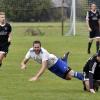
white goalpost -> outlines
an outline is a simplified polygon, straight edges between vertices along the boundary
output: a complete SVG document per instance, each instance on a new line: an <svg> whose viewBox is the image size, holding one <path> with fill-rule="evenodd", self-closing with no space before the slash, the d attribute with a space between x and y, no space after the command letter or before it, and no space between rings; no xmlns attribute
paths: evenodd
<svg viewBox="0 0 100 100"><path fill-rule="evenodd" d="M70 23L69 27L70 27L68 32L67 32L63 35L67 36L71 35L75 36L76 34L76 0L72 0L71 5L71 10L70 17L69 22L70 20L69 24Z"/></svg>

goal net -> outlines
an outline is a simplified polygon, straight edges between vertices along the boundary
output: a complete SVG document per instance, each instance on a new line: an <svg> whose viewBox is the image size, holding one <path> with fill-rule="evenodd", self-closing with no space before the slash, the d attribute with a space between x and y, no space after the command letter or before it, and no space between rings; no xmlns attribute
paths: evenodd
<svg viewBox="0 0 100 100"><path fill-rule="evenodd" d="M68 5L66 16L64 20L63 21L64 25L63 30L64 28L64 34L65 36L72 35L74 36L79 33L82 32L81 30L83 30L83 32L83 34L85 29L84 29L80 29L83 27L84 28L84 26L80 26L83 24L82 22L84 22L85 25L85 19L86 13L89 7L88 6L89 3L88 0L64 0L64 3L67 3ZM62 16L64 16L63 14Z"/></svg>

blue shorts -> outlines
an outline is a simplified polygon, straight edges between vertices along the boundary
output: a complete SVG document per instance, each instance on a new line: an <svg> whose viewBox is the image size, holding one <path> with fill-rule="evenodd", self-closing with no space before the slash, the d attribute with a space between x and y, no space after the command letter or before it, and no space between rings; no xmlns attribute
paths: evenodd
<svg viewBox="0 0 100 100"><path fill-rule="evenodd" d="M56 65L54 65L48 69L51 71L51 72L64 79L66 78L66 76L70 69L68 66L67 62L62 61L64 60L59 59L58 60L55 64Z"/></svg>

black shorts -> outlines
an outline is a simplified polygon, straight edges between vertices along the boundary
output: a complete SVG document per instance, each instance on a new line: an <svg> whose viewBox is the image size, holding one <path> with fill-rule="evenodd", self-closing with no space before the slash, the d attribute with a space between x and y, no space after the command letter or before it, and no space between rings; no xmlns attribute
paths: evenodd
<svg viewBox="0 0 100 100"><path fill-rule="evenodd" d="M100 34L99 30L92 30L89 34L89 38L93 38L100 37Z"/></svg>
<svg viewBox="0 0 100 100"><path fill-rule="evenodd" d="M8 53L8 49L10 44L10 42L4 44L0 44L0 51L5 52L7 54Z"/></svg>

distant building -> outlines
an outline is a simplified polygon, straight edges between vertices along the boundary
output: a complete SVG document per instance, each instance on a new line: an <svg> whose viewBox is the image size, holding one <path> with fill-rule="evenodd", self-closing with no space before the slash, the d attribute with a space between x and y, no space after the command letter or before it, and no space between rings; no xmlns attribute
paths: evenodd
<svg viewBox="0 0 100 100"><path fill-rule="evenodd" d="M62 14L62 5L64 9L63 11L65 12L63 12L64 14L64 18L66 18L70 16L70 6L71 8L70 3L71 0L64 0L64 2L63 4L62 2L63 0L52 0L53 5L51 9L53 10L51 10L52 12L52 16L50 16L54 18L52 19L58 20L56 19L61 19L62 17L61 18Z"/></svg>

